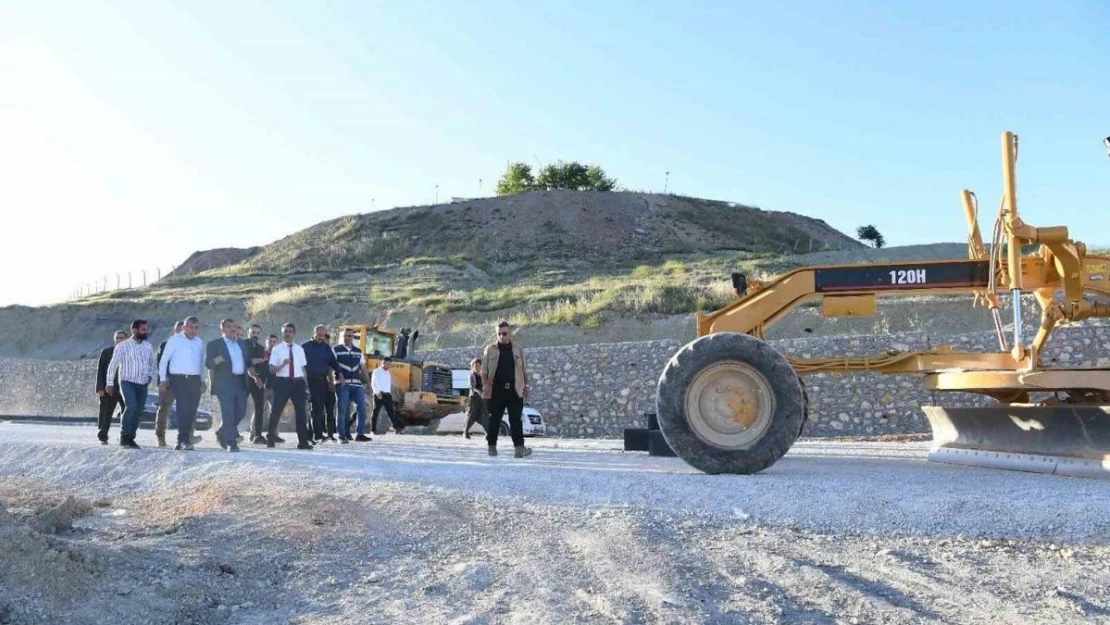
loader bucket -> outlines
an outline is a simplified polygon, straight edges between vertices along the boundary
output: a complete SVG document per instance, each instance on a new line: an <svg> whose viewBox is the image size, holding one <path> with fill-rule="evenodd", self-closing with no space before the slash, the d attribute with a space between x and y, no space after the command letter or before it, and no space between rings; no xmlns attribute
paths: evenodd
<svg viewBox="0 0 1110 625"><path fill-rule="evenodd" d="M987 407L948 408L935 406L922 406L933 430L933 446L928 455L928 461L1092 478L1110 479L1110 406L1084 405L1064 405L1042 406L1023 404L1007 404Z"/></svg>

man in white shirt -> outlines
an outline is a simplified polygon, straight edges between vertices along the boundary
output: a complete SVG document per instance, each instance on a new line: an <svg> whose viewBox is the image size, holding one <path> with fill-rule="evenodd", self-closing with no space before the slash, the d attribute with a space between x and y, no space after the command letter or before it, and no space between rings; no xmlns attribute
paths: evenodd
<svg viewBox="0 0 1110 625"><path fill-rule="evenodd" d="M178 439L175 450L193 451L193 433L196 415L203 390L202 374L204 370L205 342L197 336L199 329L199 320L193 315L184 320L183 333L174 335L167 341L159 367L160 390L169 391L176 404Z"/></svg>
<svg viewBox="0 0 1110 625"><path fill-rule="evenodd" d="M272 374L273 398L270 418L268 426L267 447L273 448L278 440L277 431L281 414L287 402L292 400L299 443L297 449L308 450L313 449L308 436L305 404L307 388L305 377L305 368L307 361L303 348L294 342L295 328L293 324L287 322L282 328L283 342L279 343L272 349L269 363Z"/></svg>
<svg viewBox="0 0 1110 625"><path fill-rule="evenodd" d="M388 416L396 431L400 432L401 428L396 418L392 396L392 378L390 373L391 361L390 357L384 357L380 366L375 369L371 377L371 385L374 396L374 408L371 420L371 432L375 434L379 432L377 428L379 411L384 407Z"/></svg>

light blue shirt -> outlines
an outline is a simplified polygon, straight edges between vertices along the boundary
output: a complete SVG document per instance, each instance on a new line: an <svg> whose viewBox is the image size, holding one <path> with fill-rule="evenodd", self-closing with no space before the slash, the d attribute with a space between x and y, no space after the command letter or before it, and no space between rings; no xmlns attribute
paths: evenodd
<svg viewBox="0 0 1110 625"><path fill-rule="evenodd" d="M242 375L246 373L246 368L241 346L237 341L224 337L223 339L230 355L233 375Z"/></svg>

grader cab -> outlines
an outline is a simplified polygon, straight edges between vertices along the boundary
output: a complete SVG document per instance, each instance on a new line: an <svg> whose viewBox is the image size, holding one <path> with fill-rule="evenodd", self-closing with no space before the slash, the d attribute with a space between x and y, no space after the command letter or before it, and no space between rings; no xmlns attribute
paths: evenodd
<svg viewBox="0 0 1110 625"><path fill-rule="evenodd" d="M392 394L399 422L394 424L398 431L408 426L423 426L462 409L462 399L454 393L451 369L443 365L417 359L414 355L415 335L405 328L400 333L374 325L340 325L335 334L336 344L342 343L344 331L350 328L354 334L354 342L364 354L366 370L371 373L388 356L391 360L390 370L393 386Z"/></svg>
<svg viewBox="0 0 1110 625"><path fill-rule="evenodd" d="M1003 193L989 248L984 245L978 222L978 204L974 193L964 190L961 197L969 229L969 258L944 261L814 267L795 270L765 284L749 282L744 275L732 275L739 298L718 311L697 317L698 338L680 349L666 364L657 386L656 407L660 430L672 449L689 464L707 473L756 473L772 465L787 452L801 432L808 415L808 401L801 375L858 372L921 375L929 390L973 393L984 399L964 407L922 406L934 433L930 461L1110 479L1110 368L1044 368L1041 358L1052 332L1060 326L1110 315L1110 306L1086 296L1110 296L1110 257L1088 255L1085 244L1070 239L1066 226L1033 227L1019 217L1016 188L1017 137L1008 131L1002 135ZM767 328L804 302L820 299L825 316L859 316L875 314L877 297L968 294L991 312L999 345L997 353L962 353L944 345L928 351L883 354L865 358L839 357L804 359L781 353L762 340ZM1040 325L1030 342L1024 334L1021 301L1030 294L1041 307ZM1009 293L1010 332L1004 327L1000 297Z"/></svg>

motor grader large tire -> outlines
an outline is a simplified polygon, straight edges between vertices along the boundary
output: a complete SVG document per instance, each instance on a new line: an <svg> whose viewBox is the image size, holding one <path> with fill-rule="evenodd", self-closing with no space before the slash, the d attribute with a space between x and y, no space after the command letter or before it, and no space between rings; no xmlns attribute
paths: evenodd
<svg viewBox="0 0 1110 625"><path fill-rule="evenodd" d="M734 333L716 333L699 338L680 349L666 364L657 385L656 413L663 436L676 454L693 467L710 474L753 474L770 467L785 454L801 432L807 410L805 393L799 378L784 356L763 341L749 335Z"/></svg>

